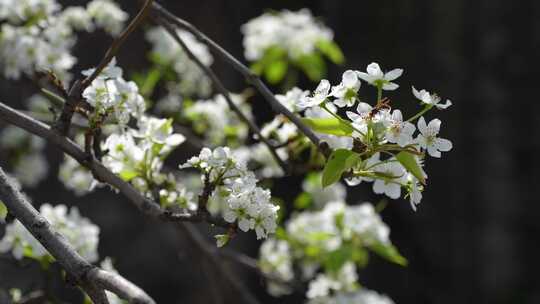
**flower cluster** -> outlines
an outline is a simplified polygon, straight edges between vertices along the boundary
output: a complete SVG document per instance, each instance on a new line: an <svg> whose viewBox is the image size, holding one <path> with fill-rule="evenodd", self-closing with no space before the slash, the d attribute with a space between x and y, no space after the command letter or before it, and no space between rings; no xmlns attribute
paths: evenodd
<svg viewBox="0 0 540 304"><path fill-rule="evenodd" d="M326 63L325 58L336 64L341 64L345 59L339 47L333 40L333 32L314 17L307 8L296 12L285 10L278 12L269 12L251 20L242 26L244 37L243 44L245 49L244 53L247 60L253 61L251 68L255 73L263 75L271 83L276 84L285 79L292 81L296 76L296 71L302 71L311 81L319 81L326 73Z"/></svg>
<svg viewBox="0 0 540 304"><path fill-rule="evenodd" d="M74 6L62 10L61 6L54 0L0 0L0 21L6 20L0 31L0 64L3 68L3 73L7 78L18 79L22 73L31 75L37 70L51 70L60 76L64 80L68 80L69 76L68 70L76 63L76 58L71 55L71 50L76 41L76 31L91 31L96 27L103 28L113 35L119 32L128 16L114 2L106 0L94 0L89 3L87 8Z"/></svg>
<svg viewBox="0 0 540 304"><path fill-rule="evenodd" d="M114 173L120 175L124 180L132 182L142 193L152 191L151 187L156 184L160 184L165 178L161 172L164 159L175 147L184 142L185 138L180 134L173 132L172 119L161 119L142 115L137 124L138 129L127 129L121 132L111 133L102 145L102 150L108 152L103 158L103 164Z"/></svg>
<svg viewBox="0 0 540 304"><path fill-rule="evenodd" d="M259 263L262 271L276 280L268 286L268 292L277 296L291 292L289 284L295 279L309 282L309 286L306 296L310 299L316 299L328 297L331 293L353 292L358 290L358 284L357 267L363 267L367 263L368 249L396 263L405 264L404 258L399 255L389 240L389 229L382 221L380 217L375 211L371 204L367 203L355 206L348 206L342 201L327 202L323 209L319 211L306 211L293 216L286 224L286 230L278 234L279 239L269 239L261 246ZM295 262L302 272L296 275L293 270Z"/></svg>
<svg viewBox="0 0 540 304"><path fill-rule="evenodd" d="M212 99L204 100L199 100L191 105L185 107L185 116L192 124L193 130L198 134L203 135L207 144L212 145L216 145L229 144L228 140L232 140L233 144L242 143L247 137L249 130L245 123L240 120L237 114L232 111L223 95L215 95ZM231 94L231 99L238 107L249 119L253 119L250 105L246 102L246 98L241 94Z"/></svg>
<svg viewBox="0 0 540 304"><path fill-rule="evenodd" d="M90 222L87 218L82 217L76 207L72 207L68 213L68 208L64 205L53 206L45 204L40 207L40 214L48 220L53 229L63 235L78 253L85 259L90 262L96 262L99 257L97 249L99 238L99 227ZM15 221L6 226L6 232L4 236L0 241L0 252L6 252L11 251L16 259L21 259L27 257L40 260L45 258L50 260L52 258L43 246L30 233L19 221Z"/></svg>
<svg viewBox="0 0 540 304"><path fill-rule="evenodd" d="M91 127L101 124L109 115L113 115L117 123L121 125L127 124L131 116L138 119L142 116L146 108L144 98L139 94L138 87L134 82L123 80L123 72L121 68L116 66L116 61L114 58L111 62L90 85L83 91L82 95L89 104L95 108L89 119ZM89 75L93 73L95 69L91 69L83 71L83 75Z"/></svg>
<svg viewBox="0 0 540 304"><path fill-rule="evenodd" d="M448 100L442 105L441 98L424 90L419 91L412 87L413 96L424 106L417 114L405 120L400 109L392 109L389 98L383 98L383 91L394 91L400 86L394 82L404 71L398 68L384 73L377 63L371 63L365 72L349 70L343 73L342 80L338 85L332 86L329 81L323 79L312 94L302 94L296 104L297 109L305 109L305 115L313 128L321 134L321 139L327 141L332 148L350 150L349 155L358 158L357 162L350 166L351 171L347 179L348 185L356 185L363 181L374 182L373 189L375 193L384 194L394 199L401 197L401 188L405 189L414 210L420 201L427 176L422 168L425 152L432 157L441 158L441 153L451 150L452 144L449 140L438 137L441 123L440 119L434 119L427 123L422 115L434 107L441 110L448 108L452 103ZM377 100L375 105L360 101L358 95L362 80L377 88ZM340 115L338 108L351 108L356 106L356 110L346 110L346 119ZM334 125L333 129L323 129L323 124ZM416 127L413 122L418 119ZM419 132L416 136L417 126Z"/></svg>
<svg viewBox="0 0 540 304"><path fill-rule="evenodd" d="M251 20L242 26L242 31L244 35L243 43L245 50L245 55L246 59L253 61L261 59L269 48L274 47L279 47L286 50L290 58L297 58L301 56L315 51L319 42L324 41L331 41L333 38L333 32L315 19L307 8L296 12L285 10L278 12L266 13L258 17Z"/></svg>
<svg viewBox="0 0 540 304"><path fill-rule="evenodd" d="M179 93L186 97L196 96L205 97L211 93L211 81L199 67L188 57L186 53L170 34L169 34L162 28L156 27L149 30L146 35L147 39L152 45L152 57L155 62L163 67L167 67L171 66L178 77L178 81L174 85L178 87L172 90ZM209 66L213 63L213 58L207 47L198 41L191 33L181 30L176 30L179 37L184 41L191 51L204 65Z"/></svg>
<svg viewBox="0 0 540 304"><path fill-rule="evenodd" d="M255 230L258 239L267 237L269 233L273 233L276 228L277 212L279 208L272 203L270 191L257 186L257 180L253 172L247 170L245 163L241 162L233 156L229 148L225 147L219 147L213 150L207 148L203 148L198 156L193 157L186 163L179 168L188 168L192 167L201 171L204 175L204 181L205 185L211 185L214 190L212 194L221 196L225 203L222 213L223 218L230 223L237 223L239 228L245 232L249 230Z"/></svg>
<svg viewBox="0 0 540 304"><path fill-rule="evenodd" d="M24 186L33 187L47 177L48 169L48 163L43 153L45 146L45 142L42 138L34 136L19 128L11 126L6 126L0 134L0 145L6 158L13 167L12 173Z"/></svg>

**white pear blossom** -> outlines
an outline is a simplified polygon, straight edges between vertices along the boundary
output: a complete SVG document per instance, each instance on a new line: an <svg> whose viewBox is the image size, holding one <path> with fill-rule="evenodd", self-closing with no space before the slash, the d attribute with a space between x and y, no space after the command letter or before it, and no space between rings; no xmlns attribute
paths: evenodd
<svg viewBox="0 0 540 304"><path fill-rule="evenodd" d="M99 238L99 227L90 222L87 218L81 217L77 208L73 206L68 213L68 208L64 205L53 206L45 204L40 207L40 213L51 224L52 228L64 236L73 247L83 258L92 263L97 261L99 257L97 249ZM0 252L6 252L11 251L16 259L22 259L24 255L37 259L41 259L49 254L46 250L30 233L18 220L6 225L6 232L4 236L0 241Z"/></svg>
<svg viewBox="0 0 540 304"><path fill-rule="evenodd" d="M59 169L59 178L64 184L67 188L74 191L76 195L80 196L85 194L92 190L97 184L97 182L93 177L92 173L86 168L80 165L76 160L71 157L66 155Z"/></svg>
<svg viewBox="0 0 540 304"><path fill-rule="evenodd" d="M440 130L441 121L438 119L432 119L427 126L425 120L422 116L418 121L418 128L420 133L416 139L416 141L422 149L427 150L428 154L433 157L440 158L441 156L441 151L444 152L450 151L452 148L452 144L449 140L437 137Z"/></svg>
<svg viewBox="0 0 540 304"><path fill-rule="evenodd" d="M39 137L32 135L24 130L13 126L6 126L0 134L0 146L13 168L12 173L24 186L31 187L37 186L41 181L47 177L49 167L48 162L43 152L45 147L45 140Z"/></svg>
<svg viewBox="0 0 540 304"><path fill-rule="evenodd" d="M286 284L294 279L293 264L290 247L286 241L273 239L272 238L265 241L261 246L259 250L259 266L262 272L272 277L279 278L280 282L273 280L268 281L267 289L270 294L274 296L279 296L289 294L293 291L291 287Z"/></svg>
<svg viewBox="0 0 540 304"><path fill-rule="evenodd" d="M314 92L312 96L303 96L300 100L297 105L301 109L308 108L318 106L326 101L326 100L330 94L330 90L331 86L329 81L323 78L319 84Z"/></svg>
<svg viewBox="0 0 540 304"><path fill-rule="evenodd" d="M409 185L408 189L409 193L408 192L409 199L411 206L411 207L415 212L417 209L417 205L421 203L422 197L422 192L423 187L420 183L416 177L409 173L407 176L408 184Z"/></svg>
<svg viewBox="0 0 540 304"><path fill-rule="evenodd" d="M371 114L373 109L373 107L367 103L360 102L357 107L356 112L349 111L345 112L348 117L353 123L353 127L364 134L366 134L368 129L368 125L373 118Z"/></svg>
<svg viewBox="0 0 540 304"><path fill-rule="evenodd" d="M66 84L71 77L69 71L76 62L76 58L70 52L77 41L76 31L91 31L95 28L114 24L118 32L123 28L123 23L127 18L127 14L120 10L113 2L102 0L96 0L91 2L86 9L82 7L74 6L63 9L57 1L51 0L0 0L0 20L2 24L0 31L0 65L6 78L17 79L23 74L32 76L36 71L49 70L53 72ZM110 18L120 15L124 17L118 19ZM106 3L106 7L100 4L98 3Z"/></svg>
<svg viewBox="0 0 540 304"><path fill-rule="evenodd" d="M396 199L400 197L401 193L401 188L406 178L406 171L401 164L394 159L391 159L387 161L374 166L373 170L379 174L382 178L375 179L373 186L373 191L378 194L384 194L392 199Z"/></svg>
<svg viewBox="0 0 540 304"><path fill-rule="evenodd" d="M285 95L281 95L279 94L275 95L276 99L290 111L294 113L294 112L298 112L303 109L298 107L299 101L308 96L309 92L310 91L303 91L297 87L293 87L293 88L288 91L287 91Z"/></svg>
<svg viewBox="0 0 540 304"><path fill-rule="evenodd" d="M146 108L144 98L139 94L138 87L133 81L125 81L122 77L122 69L116 66L116 62L114 58L98 77L83 91L82 95L88 103L94 107L95 111L94 115L99 116L106 116L113 113L119 125L125 125L129 122L130 116L139 119L143 114ZM83 71L83 75L89 75L93 73L94 69Z"/></svg>
<svg viewBox="0 0 540 304"><path fill-rule="evenodd" d="M160 27L154 27L147 31L146 36L147 40L152 44L152 53L158 56L162 63L171 66L178 75L178 82L175 83L176 89L182 96L189 97L193 96L206 97L211 94L212 85L210 80L206 75L187 55L183 49L169 33ZM213 57L205 44L203 44L190 33L186 31L177 29L176 32L189 48L192 53L206 66L211 66L213 62Z"/></svg>
<svg viewBox="0 0 540 304"><path fill-rule="evenodd" d="M246 164L235 157L235 156L228 147L219 147L213 150L207 148L203 148L198 156L194 156L184 164L180 166L181 169L192 167L201 170L205 175L209 175L209 179L203 179L207 183L213 183L217 190L214 191L213 196L218 195L225 201L226 206L222 211L222 215L225 221L232 223L237 223L239 229L245 232L249 230L255 230L258 239L265 238L277 228L276 220L279 206L274 205L271 201L271 195L270 191L257 186L257 180L254 173L246 169Z"/></svg>
<svg viewBox="0 0 540 304"><path fill-rule="evenodd" d="M386 133L386 137L389 142L393 143L397 143L399 146L404 147L412 143L413 139L412 137L416 129L414 125L410 122L404 121L400 110L397 109L392 112L391 120Z"/></svg>
<svg viewBox="0 0 540 304"><path fill-rule="evenodd" d="M451 101L447 99L445 103L443 105L441 102L441 98L436 94L431 94L427 91L423 89L420 91L416 90L414 86L412 88L413 95L424 104L434 106L439 109L445 109L452 105Z"/></svg>
<svg viewBox="0 0 540 304"><path fill-rule="evenodd" d="M386 73L383 72L380 67L377 63L373 62L367 66L367 73L363 72L357 71L358 77L362 79L370 84L374 86L380 86L384 90L395 90L400 86L392 82L393 81L398 78L402 75L403 71L402 69L394 69Z"/></svg>
<svg viewBox="0 0 540 304"><path fill-rule="evenodd" d="M357 93L361 85L361 83L356 73L352 70L348 70L343 73L342 77L342 81L339 85L332 87L331 95L337 98L332 102L339 107L352 107L356 103L357 99Z"/></svg>
<svg viewBox="0 0 540 304"><path fill-rule="evenodd" d="M240 120L236 114L230 108L224 96L220 94L208 100L199 100L189 107L185 109L185 116L192 121L195 132L200 133L205 137L207 144L216 145L224 144L228 136L233 136L241 141L245 140L249 132L247 125ZM249 119L253 119L250 105L246 101L245 97L240 94L230 94L231 99Z"/></svg>
<svg viewBox="0 0 540 304"><path fill-rule="evenodd" d="M101 27L111 35L116 36L120 34L123 29L125 21L127 20L129 16L126 12L122 11L120 7L113 1L107 0L93 0L87 4L87 10L88 14L92 17L97 26Z"/></svg>
<svg viewBox="0 0 540 304"><path fill-rule="evenodd" d="M316 48L317 43L324 41L332 41L333 37L332 31L316 20L308 9L303 9L296 12L284 10L274 13L266 13L245 23L241 29L244 36L243 44L245 57L250 61L258 60L262 58L267 50L272 47L278 47L285 50L288 56L293 59L313 52Z"/></svg>

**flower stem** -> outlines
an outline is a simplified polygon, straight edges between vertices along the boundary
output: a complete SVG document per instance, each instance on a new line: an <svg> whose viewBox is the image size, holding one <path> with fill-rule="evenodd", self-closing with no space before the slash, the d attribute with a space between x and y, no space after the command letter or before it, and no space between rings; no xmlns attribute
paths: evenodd
<svg viewBox="0 0 540 304"><path fill-rule="evenodd" d="M425 109L423 109L415 115L407 120L407 122L411 122L417 119L423 115L431 109L432 109L433 105L431 104L426 104L424 108Z"/></svg>

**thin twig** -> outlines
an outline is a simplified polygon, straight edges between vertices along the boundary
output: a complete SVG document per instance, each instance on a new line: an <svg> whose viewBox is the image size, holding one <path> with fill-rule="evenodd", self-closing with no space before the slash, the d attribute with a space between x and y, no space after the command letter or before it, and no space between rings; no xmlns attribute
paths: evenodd
<svg viewBox="0 0 540 304"><path fill-rule="evenodd" d="M86 261L78 254L64 237L53 229L49 222L38 212L7 176L1 167L0 170L0 198L11 214L15 216L20 222L47 250L62 267L74 278L76 283L81 286L96 304L109 304L104 289L108 290L116 294L120 297L129 300L133 303L144 303L153 304L155 303L146 293L136 286L117 274L104 271Z"/></svg>
<svg viewBox="0 0 540 304"><path fill-rule="evenodd" d="M0 102L0 119L19 127L50 142L72 157L83 166L89 169L97 180L110 185L119 190L124 196L147 216L165 221L176 222L182 221L197 222L205 221L214 225L226 228L230 228L231 224L226 222L221 218L217 218L204 214L176 214L161 208L159 204L143 196L131 185L113 173L100 162L90 155L82 150L76 143L54 131L51 127L32 118Z"/></svg>
<svg viewBox="0 0 540 304"><path fill-rule="evenodd" d="M138 13L120 35L114 40L102 59L91 75L87 76L81 83L82 89L83 90L90 85L110 62L115 56L127 38L142 22L148 13L151 7L153 0L146 0L143 6Z"/></svg>
<svg viewBox="0 0 540 304"><path fill-rule="evenodd" d="M123 32L114 40L102 59L91 75L88 76L82 80L76 80L70 89L61 113L59 118L54 127L59 133L65 136L68 133L72 118L75 111L78 106L85 103L81 96L84 90L91 84L114 57L127 38L140 24L149 11L154 0L146 0L145 4Z"/></svg>
<svg viewBox="0 0 540 304"><path fill-rule="evenodd" d="M273 157L285 173L288 174L290 170L286 163L281 159L273 145L262 135L260 129L255 122L248 118L232 100L229 92L221 81L211 68L202 63L181 38L178 34L173 26L165 19L158 17L154 20L165 29L181 47L192 61L210 78L215 88L225 99L229 106L243 122L247 124L258 140L262 141L267 147Z"/></svg>
<svg viewBox="0 0 540 304"><path fill-rule="evenodd" d="M237 59L195 27L188 22L176 16L168 11L160 5L155 2L152 5L152 10L160 17L177 26L182 29L191 33L205 44L209 46L215 53L221 57L246 78L247 81L255 87L276 112L280 113L287 117L291 122L295 124L302 133L327 157L330 152L328 144L323 144L311 129L303 123L301 119L290 111L276 99L274 95L259 77Z"/></svg>

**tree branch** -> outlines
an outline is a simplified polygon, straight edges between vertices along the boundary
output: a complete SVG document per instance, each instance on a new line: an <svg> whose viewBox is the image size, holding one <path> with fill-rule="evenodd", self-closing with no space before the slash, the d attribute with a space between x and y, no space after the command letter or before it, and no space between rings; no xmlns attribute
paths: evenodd
<svg viewBox="0 0 540 304"><path fill-rule="evenodd" d="M213 51L227 62L236 70L244 76L248 82L254 86L275 111L282 114L298 127L298 129L327 157L330 152L329 146L325 143L323 144L311 129L302 122L300 118L291 112L276 99L274 95L259 77L237 59L195 27L188 22L176 16L168 11L160 5L155 2L152 5L152 10L158 17L162 18L178 27L191 33L201 41L210 47Z"/></svg>
<svg viewBox="0 0 540 304"><path fill-rule="evenodd" d="M142 22L147 15L151 7L153 0L146 0L143 6L138 13L123 32L114 40L102 59L92 74L86 77L81 83L82 91L91 84L115 56L127 38Z"/></svg>
<svg viewBox="0 0 540 304"><path fill-rule="evenodd" d="M247 124L256 137L266 145L275 160L286 174L290 173L290 169L284 161L279 156L275 148L261 133L260 128L241 111L241 110L232 100L229 92L224 85L210 67L207 66L200 61L181 38L178 34L173 26L165 19L159 17L154 18L155 22L162 26L173 38L181 47L192 61L210 78L215 88L225 99L229 106L243 122Z"/></svg>
<svg viewBox="0 0 540 304"><path fill-rule="evenodd" d="M53 229L50 224L28 201L25 197L9 179L1 167L0 170L0 197L2 201L6 206L11 214L17 218L21 223L48 251L63 268L74 278L76 283L81 286L96 304L109 304L103 289L110 290L122 298L129 300L133 303L150 304L155 303L145 292L119 275L104 271L94 266L82 258L73 248L64 237Z"/></svg>

